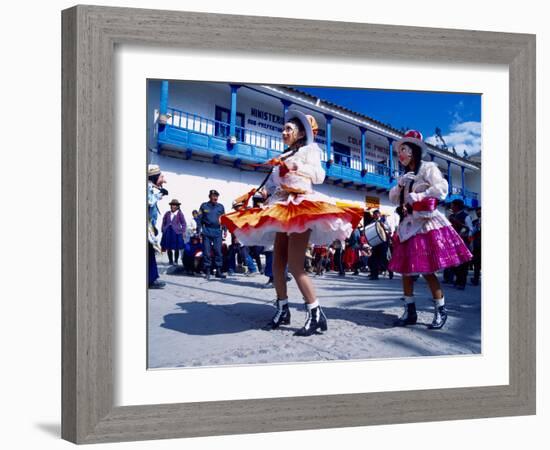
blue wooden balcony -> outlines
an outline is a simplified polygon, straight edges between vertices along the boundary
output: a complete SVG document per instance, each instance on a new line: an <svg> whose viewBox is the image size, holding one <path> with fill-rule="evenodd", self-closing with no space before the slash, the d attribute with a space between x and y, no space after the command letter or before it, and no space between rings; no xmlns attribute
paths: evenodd
<svg viewBox="0 0 550 450"><path fill-rule="evenodd" d="M160 150L167 149L181 151L187 158L191 158L193 154L205 156L212 156L214 162L225 161L232 161L234 165L240 167L248 163L257 164L278 156L284 151L284 145L280 137L266 134L240 127L235 127L235 142L230 142L230 124L206 118L174 108L167 107L168 119L165 125L158 124L157 141ZM323 165L326 171L327 178L345 187L358 186L369 186L381 190L388 190L394 184L390 180L388 167L366 159L364 169L359 158L333 153L333 161L327 161L327 153L321 144Z"/></svg>
<svg viewBox="0 0 550 450"><path fill-rule="evenodd" d="M230 124L206 118L174 108L167 107L168 118L166 124L158 124L157 133L157 143L160 151L167 149L182 153L187 160L197 155L209 158L215 163L224 162L243 168L248 164L258 164L280 155L284 150L284 145L280 137L236 126L233 141L231 139ZM321 144L322 160L328 180L335 184L346 188L363 187L370 191L384 192L388 190L396 183L395 176L400 175L396 172L390 175L390 169L387 165L366 159L363 165L360 158L333 152L329 162L325 146ZM455 198L462 198L468 207L473 208L478 206L477 193L465 190L454 186L446 201L450 202Z"/></svg>

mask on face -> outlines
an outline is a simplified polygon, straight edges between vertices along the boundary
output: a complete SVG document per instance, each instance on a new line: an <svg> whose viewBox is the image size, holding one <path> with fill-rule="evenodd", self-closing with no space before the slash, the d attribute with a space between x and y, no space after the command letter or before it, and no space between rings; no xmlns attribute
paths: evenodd
<svg viewBox="0 0 550 450"><path fill-rule="evenodd" d="M283 131L283 140L286 145L291 146L300 138L302 137L300 134L299 129L297 125L291 122L287 122L284 126Z"/></svg>
<svg viewBox="0 0 550 450"><path fill-rule="evenodd" d="M406 167L410 162L412 158L413 152L412 148L410 147L405 143L401 144L398 150L398 158L402 165Z"/></svg>

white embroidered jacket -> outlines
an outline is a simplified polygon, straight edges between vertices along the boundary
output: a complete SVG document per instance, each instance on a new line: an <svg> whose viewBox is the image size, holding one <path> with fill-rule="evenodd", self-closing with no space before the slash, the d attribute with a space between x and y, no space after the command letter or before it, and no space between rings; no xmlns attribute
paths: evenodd
<svg viewBox="0 0 550 450"><path fill-rule="evenodd" d="M410 193L408 184L404 187L397 185L392 188L389 193L390 201L399 206L401 189L405 189L405 194L404 201L411 205L415 202L420 201L427 197L433 197L442 202L447 197L448 191L448 183L444 178L436 163L423 161L418 172ZM397 230L399 237L402 242L419 233L423 233L432 229L450 225L447 219L441 212L437 210L430 212L413 211L413 214L406 216L399 225Z"/></svg>
<svg viewBox="0 0 550 450"><path fill-rule="evenodd" d="M275 167L269 180L266 186L267 191L279 200L288 197L288 193L299 195L307 195L313 193L312 184L322 184L325 178L325 172L321 163L321 150L318 145L314 143L301 147L296 153L285 160L288 165L296 164L296 171L293 170L281 177L279 173L279 167ZM280 156L285 156L289 152L285 152Z"/></svg>
<svg viewBox="0 0 550 450"><path fill-rule="evenodd" d="M400 201L400 195L401 189L406 189L405 194L405 202L412 205L416 201L420 201L427 197L432 197L436 198L440 201L444 200L447 196L448 192L448 183L444 178L436 163L422 161L416 179L413 183L411 193L415 194L410 196L408 186L402 187L398 184L391 189L389 193L389 197L391 202L398 205Z"/></svg>

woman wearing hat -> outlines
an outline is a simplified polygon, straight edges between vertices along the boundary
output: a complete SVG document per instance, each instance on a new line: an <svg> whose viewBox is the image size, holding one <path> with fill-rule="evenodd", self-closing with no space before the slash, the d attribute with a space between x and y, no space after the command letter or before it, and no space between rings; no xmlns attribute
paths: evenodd
<svg viewBox="0 0 550 450"><path fill-rule="evenodd" d="M292 109L286 115L282 134L283 142L289 148L276 160L271 162L274 166L265 185L264 195L266 199L263 206L239 210L222 216L220 221L246 245L274 245L273 262L273 271L274 283L277 295L277 311L268 326L273 329L290 324L290 313L288 305L287 283L285 271L287 266L294 277L306 304L307 315L305 324L295 335L308 336L327 329L327 321L317 299L314 287L304 270L304 263L306 248L309 242L316 244L327 244L336 239L345 240L361 220L363 212L360 208L336 206L328 197L313 191L312 184L322 184L326 176L321 163L321 151L315 142L311 121L305 114Z"/></svg>
<svg viewBox="0 0 550 450"><path fill-rule="evenodd" d="M170 264L177 264L180 252L184 249L184 237L186 230L186 222L183 214L180 209L181 204L177 199L173 199L169 204L171 209L163 215L161 247L167 251ZM182 253L182 263L183 261L183 251Z"/></svg>
<svg viewBox="0 0 550 450"><path fill-rule="evenodd" d="M388 267L392 272L402 273L404 313L396 322L399 327L416 323L417 316L414 298L414 280L417 275L423 275L430 287L434 304L434 316L429 328L436 329L442 328L447 319L444 295L440 284L435 272L450 267L457 266L471 259L472 255L446 217L437 208L438 202L444 200L448 193L448 184L435 163L422 161L422 156L427 150L420 131L410 130L405 133L404 137L395 143L399 159L406 173L399 177L397 185L390 189L389 200L398 205L401 221L394 236L392 257Z"/></svg>

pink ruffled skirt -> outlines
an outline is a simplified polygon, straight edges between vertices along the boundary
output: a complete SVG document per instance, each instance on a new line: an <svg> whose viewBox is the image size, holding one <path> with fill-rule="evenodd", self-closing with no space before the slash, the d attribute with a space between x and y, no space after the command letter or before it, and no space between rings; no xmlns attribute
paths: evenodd
<svg viewBox="0 0 550 450"><path fill-rule="evenodd" d="M393 242L392 256L388 269L394 272L406 275L425 274L433 273L446 268L458 266L472 259L472 255L463 240L450 225L434 229L425 232L416 234L402 243L396 232Z"/></svg>

